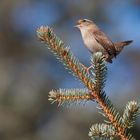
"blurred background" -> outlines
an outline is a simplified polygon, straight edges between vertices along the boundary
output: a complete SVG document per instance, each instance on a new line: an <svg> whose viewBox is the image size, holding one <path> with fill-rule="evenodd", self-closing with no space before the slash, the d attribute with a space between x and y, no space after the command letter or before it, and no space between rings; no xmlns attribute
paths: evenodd
<svg viewBox="0 0 140 140"><path fill-rule="evenodd" d="M36 29L42 25L48 25L52 27L57 35L68 45L79 60L83 63L88 66L90 65L90 54L84 46L80 33L77 29L72 27L79 18L87 18L93 20L113 41L134 40L133 44L125 48L121 54L114 61L112 65L108 64L108 77L106 87L106 92L118 110L122 113L125 106L128 101L133 100L140 102L139 94L140 96L140 0L135 0L131 1L125 0L74 0L76 1L52 0L1 0L0 3L0 139L3 140L80 140L86 140L90 139L88 136L89 129L93 123L103 123L103 117L97 113L96 103L88 103L84 106L73 107L72 109L58 108L56 104L51 105L48 101L48 92L53 89L64 88L84 88L84 86L64 69L63 65L59 63L46 47L38 41L36 34ZM136 126L131 130L136 139L139 139L140 135L140 119L137 119Z"/></svg>

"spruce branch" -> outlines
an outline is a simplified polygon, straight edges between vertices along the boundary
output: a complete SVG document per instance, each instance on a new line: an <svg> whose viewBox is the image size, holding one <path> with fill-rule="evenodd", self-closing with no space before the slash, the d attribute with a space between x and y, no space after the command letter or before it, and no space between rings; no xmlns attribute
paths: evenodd
<svg viewBox="0 0 140 140"><path fill-rule="evenodd" d="M135 101L129 101L131 102L127 102L129 103L127 104L123 114L122 119L123 127L125 128L129 128L133 127L136 117L140 114L140 104L139 104Z"/></svg>
<svg viewBox="0 0 140 140"><path fill-rule="evenodd" d="M103 89L104 85L105 85L107 68L106 65L103 55L100 53L95 54L92 59L92 64L94 71L92 71L92 75L91 75L87 72L87 68L77 60L71 52L69 47L65 47L65 45L53 32L48 26L41 26L37 31L38 39L39 37L40 41L45 43L45 44L56 56L64 65L67 68L72 72L74 76L78 77L85 85L88 88L89 92L87 97L96 100L96 101L102 109L103 112L107 119L111 122L111 125L106 126L105 128L111 128L111 126L112 125L113 130L115 130L115 135L122 139L123 140L130 140L134 139L131 134L127 133L126 128L123 127L122 122L122 118L113 106L113 105L106 95ZM75 92L75 96L68 96L72 94L68 91L66 95L66 91L61 92L61 94L59 90L57 91L51 91L49 95L49 100L51 100L54 102L58 102L59 106L60 105L66 101L71 101L68 99L75 100L76 100L76 94L78 99L78 100L82 97L86 98L85 97L85 95L79 96L83 93L77 94ZM94 80L91 76L92 76L96 77L95 78Z"/></svg>
<svg viewBox="0 0 140 140"><path fill-rule="evenodd" d="M94 54L91 58L91 64L93 68L91 71L92 74L94 74L95 80L95 84L94 89L95 87L96 94L98 94L102 92L105 85L107 73L107 69L106 62L104 58L104 57L101 52L98 52Z"/></svg>
<svg viewBox="0 0 140 140"><path fill-rule="evenodd" d="M118 133L118 134L122 139L127 140L127 136L125 136L125 129L122 127L121 122L122 119L119 113L118 113L113 105L103 90L104 86L105 86L107 71L106 63L103 55L101 54L103 53L96 53L93 57L92 55L91 61L93 68L93 69L95 73L95 81L94 90L97 92L94 95L95 98L99 105L101 109L101 111L99 113L106 117L109 121L115 128Z"/></svg>
<svg viewBox="0 0 140 140"><path fill-rule="evenodd" d="M119 138L120 136L121 140L130 140L130 138L131 134L126 133L125 128L123 128L121 120L122 120L122 118L118 112L116 110L113 105L104 92L100 93L100 96L99 96L96 94L94 94L94 96L96 100L102 109L103 113L103 117L104 115L110 122L114 127L116 131L116 133L118 136Z"/></svg>
<svg viewBox="0 0 140 140"><path fill-rule="evenodd" d="M57 90L53 90L49 92L49 99L47 99L53 103L56 102L58 103L58 106L63 105L68 105L74 103L76 103L77 104L82 102L83 103L87 101L92 100L94 99L92 95L89 93L87 89L61 89Z"/></svg>
<svg viewBox="0 0 140 140"><path fill-rule="evenodd" d="M117 132L116 134L116 130L115 127L110 124L95 124L91 126L90 130L88 135L90 136L92 140L98 139L103 140L110 140L108 139L112 140L116 138L119 138ZM131 134L126 131L125 130L125 135L127 135L128 139L129 140L135 140Z"/></svg>
<svg viewBox="0 0 140 140"><path fill-rule="evenodd" d="M118 137L116 133L116 132L115 128L111 125L103 124L95 124L91 126L89 134L88 134L91 138L92 139L94 140L95 138L99 138L102 139L100 138L107 139L112 139L116 137Z"/></svg>

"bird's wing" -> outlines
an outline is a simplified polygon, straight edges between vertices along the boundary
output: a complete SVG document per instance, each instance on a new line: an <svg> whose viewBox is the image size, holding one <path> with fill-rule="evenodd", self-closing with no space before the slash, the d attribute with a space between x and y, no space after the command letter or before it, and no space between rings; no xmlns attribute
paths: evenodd
<svg viewBox="0 0 140 140"><path fill-rule="evenodd" d="M98 30L93 32L95 38L97 42L101 44L108 53L109 55L113 55L116 56L116 50L114 45L111 41L102 31Z"/></svg>

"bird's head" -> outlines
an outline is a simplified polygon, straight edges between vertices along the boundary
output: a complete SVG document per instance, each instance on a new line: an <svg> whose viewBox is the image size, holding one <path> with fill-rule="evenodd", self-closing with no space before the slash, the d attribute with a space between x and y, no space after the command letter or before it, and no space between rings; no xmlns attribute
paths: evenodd
<svg viewBox="0 0 140 140"><path fill-rule="evenodd" d="M73 27L76 27L80 29L84 28L88 28L89 26L94 25L93 21L86 19L81 19L77 21L75 26Z"/></svg>

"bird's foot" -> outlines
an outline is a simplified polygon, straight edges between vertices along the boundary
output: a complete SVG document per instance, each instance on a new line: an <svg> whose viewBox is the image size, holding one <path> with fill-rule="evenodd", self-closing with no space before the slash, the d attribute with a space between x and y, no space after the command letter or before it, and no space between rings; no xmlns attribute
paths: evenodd
<svg viewBox="0 0 140 140"><path fill-rule="evenodd" d="M93 65L89 66L86 70L89 74L90 73L90 69L94 67L92 66Z"/></svg>
<svg viewBox="0 0 140 140"><path fill-rule="evenodd" d="M83 66L84 68L89 75L93 75L93 72L91 71L93 68L93 66L92 65L88 67L84 66L86 65L81 64L82 68ZM94 76L93 77L94 79Z"/></svg>

